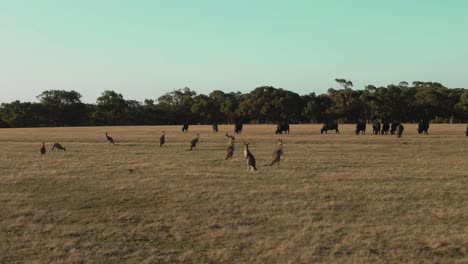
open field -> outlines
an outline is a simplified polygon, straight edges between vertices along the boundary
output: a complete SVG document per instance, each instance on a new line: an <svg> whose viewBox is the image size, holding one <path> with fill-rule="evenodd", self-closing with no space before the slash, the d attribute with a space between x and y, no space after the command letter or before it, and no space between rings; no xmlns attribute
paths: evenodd
<svg viewBox="0 0 468 264"><path fill-rule="evenodd" d="M273 132L275 127L270 125L244 126L244 134L238 135L233 161L224 161L227 141L223 134L227 131L232 132L233 127L221 125L219 134L212 133L210 126L191 126L188 134L182 134L179 127L100 127L76 128L0 129L0 263L29 262L45 263L64 262L122 262L145 263L171 262L216 263L310 263L314 262L361 263L415 262L420 263L468 263L468 138L463 134L467 125L431 125L428 136L417 135L415 125L406 124L404 137L371 135L372 127L367 126L368 135L356 136L351 125L340 125L341 134L319 135L320 125L292 125L290 136L284 136L285 157L279 166L261 167L255 172L248 172L242 154L242 141L248 141L259 165L269 162L278 137ZM199 132L201 139L198 151L188 152L188 142ZM67 152L50 152L53 142L60 142L67 148ZM166 130L167 145L160 149L157 143L161 130ZM105 130L119 143L115 147L105 143ZM42 158L39 152L42 140L46 142L48 153Z"/></svg>

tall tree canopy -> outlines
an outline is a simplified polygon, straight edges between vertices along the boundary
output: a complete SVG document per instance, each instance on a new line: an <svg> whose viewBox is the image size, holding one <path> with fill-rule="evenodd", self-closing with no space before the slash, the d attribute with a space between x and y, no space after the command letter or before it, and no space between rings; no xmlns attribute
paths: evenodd
<svg viewBox="0 0 468 264"><path fill-rule="evenodd" d="M216 90L207 95L199 94L187 87L167 93L155 100L147 99L142 102L125 99L122 94L109 90L104 91L94 104L83 104L79 93L75 91L55 90L45 91L38 96L39 102L22 102L18 101L0 104L0 127L55 126L96 125L134 125L179 124L187 122L194 124L227 123L241 122L266 123L291 122L295 123L322 122L328 120L336 120L347 123L378 120L387 121L417 122L422 119L440 122L468 122L468 89L450 89L437 82L414 81L410 84L404 80L396 85L381 86L367 85L364 90L354 89L352 81L336 78L339 89L330 88L326 94L317 95L313 93L301 96L289 90L267 86L258 87L248 93L233 92L227 93L220 90Z"/></svg>

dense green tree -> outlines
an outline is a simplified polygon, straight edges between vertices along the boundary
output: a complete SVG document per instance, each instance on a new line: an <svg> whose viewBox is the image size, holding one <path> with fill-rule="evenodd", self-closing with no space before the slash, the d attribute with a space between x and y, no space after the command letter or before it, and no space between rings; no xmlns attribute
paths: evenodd
<svg viewBox="0 0 468 264"><path fill-rule="evenodd" d="M304 120L306 122L310 122L317 123L335 119L338 117L328 111L331 106L331 102L330 98L326 95L322 95L316 96L315 93L312 93L307 96L303 96L303 101L305 105L303 112Z"/></svg>
<svg viewBox="0 0 468 264"><path fill-rule="evenodd" d="M75 91L55 90L45 91L38 96L39 103L15 102L0 104L0 127L52 126L99 125L141 125L180 124L188 121L193 124L248 122L260 123L297 122L323 122L327 120L338 120L349 123L366 120L414 122L425 119L435 122L468 122L468 89L450 89L437 82L414 81L411 85L404 81L396 85L381 86L367 85L364 90L352 90L353 83L345 79L335 79L340 89L330 88L326 94L317 95L313 93L301 96L285 89L268 86L259 87L246 94L238 92L225 93L217 89L208 95L198 95L187 87L169 92L155 100L147 99L143 103L133 100L125 100L122 95L113 91L104 91L94 104L83 104L79 93Z"/></svg>
<svg viewBox="0 0 468 264"><path fill-rule="evenodd" d="M239 111L242 115L249 116L249 118L259 123L275 123L284 121L295 122L299 121L301 118L303 103L301 97L297 94L280 88L276 88L268 86L258 87L250 93L246 95L239 105Z"/></svg>
<svg viewBox="0 0 468 264"><path fill-rule="evenodd" d="M125 114L129 107L126 100L124 99L122 94L109 90L105 90L102 94L97 100L95 110L92 115L93 119L96 124L116 125L120 125L125 124Z"/></svg>
<svg viewBox="0 0 468 264"><path fill-rule="evenodd" d="M198 95L194 97L193 104L191 108L192 113L195 123L206 124L210 124L214 122L220 122L222 119L222 115L220 111L220 108L217 104L215 100L208 96L204 95Z"/></svg>
<svg viewBox="0 0 468 264"><path fill-rule="evenodd" d="M27 103L23 103L17 100L10 103L2 103L0 107L0 116L3 124L9 127L25 127L33 125L35 122L31 119L32 109L32 104L28 102Z"/></svg>
<svg viewBox="0 0 468 264"><path fill-rule="evenodd" d="M58 90L48 90L43 92L37 97L44 108L45 112L45 116L43 118L47 119L46 123L56 126L65 125L77 125L85 121L86 108L84 104L80 101L81 94L73 90L72 91Z"/></svg>
<svg viewBox="0 0 468 264"><path fill-rule="evenodd" d="M362 91L357 90L355 91L349 88L338 90L331 88L328 91L328 95L331 101L331 106L328 112L330 116L334 116L343 118L347 122L355 123L359 120L366 120L366 115L361 96Z"/></svg>
<svg viewBox="0 0 468 264"><path fill-rule="evenodd" d="M162 96L158 98L158 103L162 105L166 109L170 109L174 116L176 123L191 122L192 116L192 111L191 109L194 102L194 97L196 96L196 92L193 91L186 87L182 89L175 90Z"/></svg>
<svg viewBox="0 0 468 264"><path fill-rule="evenodd" d="M459 92L460 96L458 102L455 104L454 109L454 119L459 120L463 122L468 122L468 90L461 90L460 88Z"/></svg>
<svg viewBox="0 0 468 264"><path fill-rule="evenodd" d="M227 123L235 123L236 119L240 118L240 114L239 105L244 96L239 92L236 93L232 92L231 93L225 94L226 98L220 105L220 111L223 115L225 118Z"/></svg>

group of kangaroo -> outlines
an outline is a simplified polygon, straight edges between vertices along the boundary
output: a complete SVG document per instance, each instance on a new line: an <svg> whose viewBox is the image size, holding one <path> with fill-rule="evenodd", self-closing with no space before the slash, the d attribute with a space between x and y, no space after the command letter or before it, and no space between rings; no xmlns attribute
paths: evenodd
<svg viewBox="0 0 468 264"><path fill-rule="evenodd" d="M52 151L55 151L53 150L57 149L57 151L66 151L66 148L64 147L59 143L54 143L52 147ZM45 155L47 151L45 144L45 142L42 142L42 146L40 150L41 155Z"/></svg>
<svg viewBox="0 0 468 264"><path fill-rule="evenodd" d="M257 169L255 156L249 151L249 142L244 142L244 157L247 162L247 169L250 171L256 171ZM264 166L271 166L276 163L278 166L283 155L283 144L282 139L278 139L278 146L274 151L272 157L272 162ZM226 132L225 136L228 140L228 143L226 151L227 152L225 160L232 160L235 149L235 137ZM190 151L194 151L199 143L200 136L197 132L195 139L194 137L190 142ZM58 152L59 151L66 151L66 148L59 143L54 143L52 147L53 152L56 148ZM162 148L166 141L165 135L165 131L163 131L159 139L159 146ZM105 132L106 141L110 144L116 145L114 139ZM43 141L40 150L41 155L45 155L47 151L45 144ZM399 125L397 131L398 138L402 135L404 128L402 125ZM468 137L468 124L465 133Z"/></svg>
<svg viewBox="0 0 468 264"><path fill-rule="evenodd" d="M53 150L57 149L57 151L66 151L66 148L64 147L59 143L54 143L52 147L52 151L55 151ZM109 136L107 132L105 132L106 139L109 144L114 144L115 146L115 143L112 137ZM40 151L41 155L45 155L47 151L45 144L45 142L42 142L42 146L40 149Z"/></svg>
<svg viewBox="0 0 468 264"><path fill-rule="evenodd" d="M256 171L257 169L255 156L250 152L249 147L249 143L244 141L244 157L247 162L247 170L252 171ZM275 164L279 165L281 158L283 155L283 144L282 139L278 139L278 146L274 151L272 157L272 162L264 166L271 166ZM235 137L226 132L225 136L228 140L227 153L225 160L231 159L232 160L235 149ZM189 151L193 151L198 145L200 140L200 136L197 132L195 139L194 137L190 142L189 147L190 147ZM159 140L159 147L163 147L166 142L166 134L163 130ZM107 131L105 134L107 142L110 144L115 144L114 139L108 135Z"/></svg>
<svg viewBox="0 0 468 264"><path fill-rule="evenodd" d="M249 149L249 143L244 141L243 146L244 144L244 149L243 153L247 163L247 170L250 171L257 171L256 160L254 156ZM267 166L271 166L276 163L278 166L282 157L284 152L283 149L283 144L282 139L278 139L278 145L274 151L273 150L272 161L270 164L264 165ZM232 159L234 153L235 147L235 137L226 133L225 137L227 137L228 141L227 151L226 149L227 154L225 159L228 160L228 159Z"/></svg>

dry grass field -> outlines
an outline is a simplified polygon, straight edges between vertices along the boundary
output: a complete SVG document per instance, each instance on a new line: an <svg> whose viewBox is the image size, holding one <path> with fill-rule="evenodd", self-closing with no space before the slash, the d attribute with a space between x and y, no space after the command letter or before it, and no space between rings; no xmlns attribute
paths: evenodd
<svg viewBox="0 0 468 264"><path fill-rule="evenodd" d="M285 156L279 166L260 167L270 161L277 139L272 125L245 125L243 135L236 135L237 142L233 160L225 161L227 139L223 136L226 131L232 132L233 126L220 126L220 133L214 134L209 126L191 126L187 134L182 134L179 127L113 127L0 129L0 263L115 263L120 262L143 263L318 263L468 263L468 138L463 134L467 125L431 125L429 136L417 135L415 125L406 124L403 137L371 135L372 127L368 126L368 135L360 136L353 134L353 125L340 125L341 134L319 135L320 125L293 125L289 136L283 136ZM257 172L248 172L242 154L242 141L248 141L259 166ZM201 133L198 151L186 151L195 133ZM161 130L166 130L167 145L159 149L158 140ZM67 152L50 152L53 142L61 142ZM105 130L116 140L117 146L105 144ZM42 157L39 152L43 140L49 151Z"/></svg>

